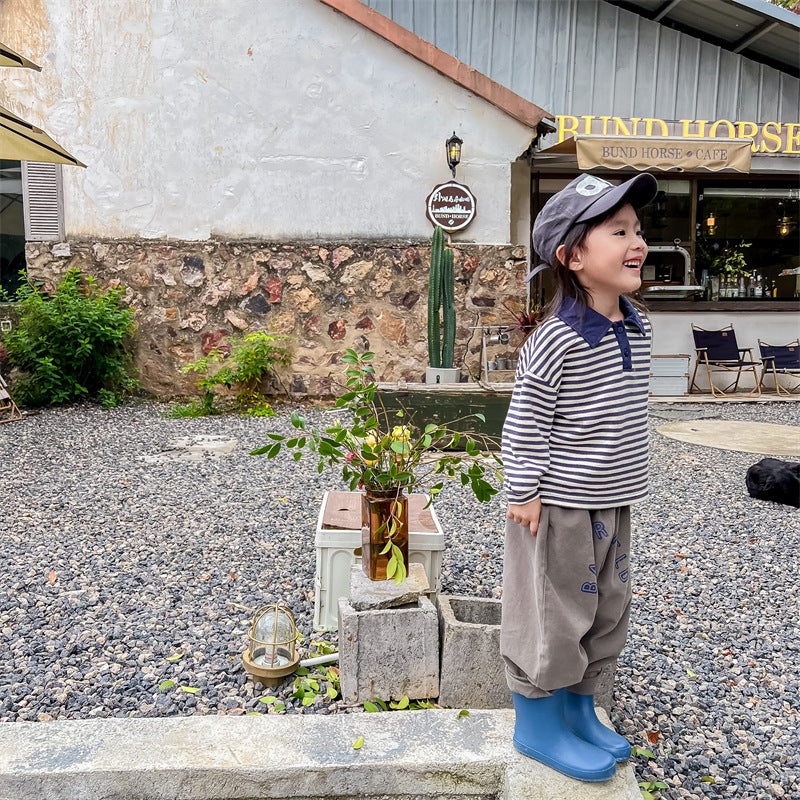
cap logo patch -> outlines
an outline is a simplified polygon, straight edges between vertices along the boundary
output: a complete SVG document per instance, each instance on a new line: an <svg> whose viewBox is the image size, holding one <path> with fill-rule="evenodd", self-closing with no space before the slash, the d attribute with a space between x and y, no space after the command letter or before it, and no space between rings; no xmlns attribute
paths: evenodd
<svg viewBox="0 0 800 800"><path fill-rule="evenodd" d="M591 197L598 194L608 188L614 187L612 184L598 177L590 175L585 175L575 187L575 191L579 194L585 197Z"/></svg>

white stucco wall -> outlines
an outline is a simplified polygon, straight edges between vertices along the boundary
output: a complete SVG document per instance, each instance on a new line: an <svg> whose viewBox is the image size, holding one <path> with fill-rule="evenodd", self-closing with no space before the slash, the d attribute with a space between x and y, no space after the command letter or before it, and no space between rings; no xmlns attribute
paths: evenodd
<svg viewBox="0 0 800 800"><path fill-rule="evenodd" d="M444 157L444 141L454 129L465 141L458 179L470 186L478 200L478 218L454 239L486 243L509 243L511 236L511 163L530 143L534 132L356 23L314 0L4 0L0 39L43 66L43 71L5 70L0 103L42 127L88 166L86 170L64 167L67 236L132 237L194 239L222 236L268 239L428 238L432 227L425 217L424 200L433 185L451 178Z"/></svg>

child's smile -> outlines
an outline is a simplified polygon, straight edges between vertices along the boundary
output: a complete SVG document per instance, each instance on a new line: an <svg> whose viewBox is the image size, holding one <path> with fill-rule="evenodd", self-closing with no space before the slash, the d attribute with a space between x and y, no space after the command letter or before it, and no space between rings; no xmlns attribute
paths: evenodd
<svg viewBox="0 0 800 800"><path fill-rule="evenodd" d="M619 314L619 295L637 291L641 284L641 269L648 252L636 212L630 204L625 204L614 214L589 231L582 248L574 253L569 268L575 272L579 281L590 295L590 306L606 316L615 316Z"/></svg>

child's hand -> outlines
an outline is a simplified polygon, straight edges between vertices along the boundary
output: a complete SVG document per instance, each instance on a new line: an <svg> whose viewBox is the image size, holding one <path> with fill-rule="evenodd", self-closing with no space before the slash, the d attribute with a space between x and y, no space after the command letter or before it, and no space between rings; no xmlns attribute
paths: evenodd
<svg viewBox="0 0 800 800"><path fill-rule="evenodd" d="M514 521L523 526L529 527L532 536L537 535L541 509L541 500L537 498L524 504L509 504L507 518Z"/></svg>

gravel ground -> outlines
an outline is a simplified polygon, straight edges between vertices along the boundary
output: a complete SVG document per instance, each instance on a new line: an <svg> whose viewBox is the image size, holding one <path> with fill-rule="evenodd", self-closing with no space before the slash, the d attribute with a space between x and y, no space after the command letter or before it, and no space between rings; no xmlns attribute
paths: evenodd
<svg viewBox="0 0 800 800"><path fill-rule="evenodd" d="M288 406L280 406L278 418L221 417L180 420L164 418L165 406L142 404L106 411L86 406L47 411L0 428L0 496L3 500L0 539L0 721L245 713L269 710L240 666L253 606L284 600L292 607L307 645L324 637L312 631L316 515L325 490L341 488L332 474L317 475L315 462L250 457L248 451L267 442L268 431L288 431ZM635 759L638 780L667 782L660 798L800 798L800 750L797 745L800 663L797 585L800 526L796 510L748 498L744 485L745 470L761 456L690 445L661 437L654 429L666 420L711 417L800 425L800 403L656 406L652 409L652 495L635 512L634 606L629 644L620 661L613 721L634 745L652 751ZM477 505L461 487L451 486L436 503L446 537L442 589L448 593L498 597L501 585L503 504ZM238 441L232 454L173 460L166 443L180 436L217 436ZM287 705L286 713L355 712L320 696L310 708L293 699L291 679L271 693ZM305 410L311 420L325 420L323 409ZM175 686L158 690L169 679Z"/></svg>

